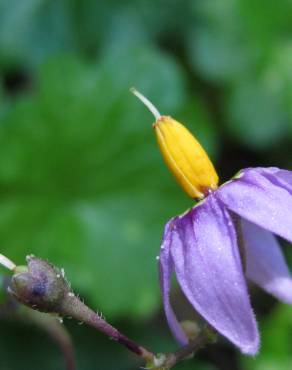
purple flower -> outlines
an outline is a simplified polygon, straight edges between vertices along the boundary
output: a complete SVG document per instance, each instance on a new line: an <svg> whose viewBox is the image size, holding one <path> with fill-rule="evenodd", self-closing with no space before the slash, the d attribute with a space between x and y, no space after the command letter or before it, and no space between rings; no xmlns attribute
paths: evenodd
<svg viewBox="0 0 292 370"><path fill-rule="evenodd" d="M176 317L170 303L169 296L171 275L175 273L178 282L185 296L197 312L213 327L247 354L256 354L259 346L259 336L256 322L251 306L247 289L246 278L252 281L277 298L287 303L292 303L292 279L277 241L273 233L292 243L292 172L273 168L250 168L242 171L230 181L218 188L219 178L213 165L203 148L185 126L168 116L162 116L149 100L133 88L133 93L145 104L154 115L156 120L153 126L163 158L178 182L190 197L201 200L192 209L180 216L171 219L166 225L159 258L160 270L160 282L167 321L176 339L182 344L186 344L188 339Z"/></svg>
<svg viewBox="0 0 292 370"><path fill-rule="evenodd" d="M256 354L259 346L259 336L256 322L247 290L246 277L269 293L286 303L292 303L292 280L278 243L273 233L292 243L292 172L275 168L249 168L242 171L233 179L212 192L186 213L170 220L166 225L160 252L160 281L166 318L173 334L181 344L186 344L188 340L176 318L169 301L170 279L173 271L185 296L197 312L213 327L247 354ZM240 223L247 267L244 269L240 254L236 223Z"/></svg>

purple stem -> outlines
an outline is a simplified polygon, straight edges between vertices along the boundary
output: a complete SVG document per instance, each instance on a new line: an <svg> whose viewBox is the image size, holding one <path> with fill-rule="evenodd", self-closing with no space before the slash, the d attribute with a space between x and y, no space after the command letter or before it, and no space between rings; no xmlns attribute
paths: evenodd
<svg viewBox="0 0 292 370"><path fill-rule="evenodd" d="M88 325L93 327L124 346L137 355L141 357L147 361L151 361L154 357L154 354L142 346L138 344L120 332L82 302L74 295L70 293L63 302L62 306L58 312L62 315L72 317L78 321L86 323Z"/></svg>

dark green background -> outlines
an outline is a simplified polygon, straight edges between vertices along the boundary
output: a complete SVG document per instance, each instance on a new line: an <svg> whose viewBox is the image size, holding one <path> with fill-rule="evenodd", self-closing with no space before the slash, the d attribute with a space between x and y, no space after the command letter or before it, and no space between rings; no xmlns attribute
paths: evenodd
<svg viewBox="0 0 292 370"><path fill-rule="evenodd" d="M75 290L94 308L102 312L108 320L156 351L173 350L175 346L162 315L157 275L157 255L164 223L173 216L193 205L173 180L164 165L157 148L151 126L154 117L128 92L132 84L149 97L162 113L171 115L188 126L202 143L215 163L222 182L246 166L276 166L292 169L292 4L290 0L170 0L166 1L136 0L0 0L0 251L21 265L26 255L32 253L49 260L64 269ZM178 366L177 370L286 370L292 367L292 309L277 302L253 287L251 293L262 336L261 353L254 359L245 358L225 340L204 350L196 358ZM63 370L61 357L54 343L41 330L4 319L0 321L0 370L28 369ZM65 321L76 345L78 370L102 369L123 370L137 369L139 365L136 358L92 329ZM287 247L287 258L292 261L291 251Z"/></svg>

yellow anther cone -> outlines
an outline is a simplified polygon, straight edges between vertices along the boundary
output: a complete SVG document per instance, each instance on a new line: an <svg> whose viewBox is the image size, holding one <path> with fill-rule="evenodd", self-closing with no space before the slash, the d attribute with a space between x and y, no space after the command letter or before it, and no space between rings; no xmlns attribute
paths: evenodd
<svg viewBox="0 0 292 370"><path fill-rule="evenodd" d="M145 97L132 88L132 91L150 110L154 115L156 119L154 126L159 147L163 157L168 167L184 190L191 198L201 199L207 194L209 190L216 190L218 183L218 176L212 163L204 150L200 144L184 125L168 116L161 116L155 107Z"/></svg>

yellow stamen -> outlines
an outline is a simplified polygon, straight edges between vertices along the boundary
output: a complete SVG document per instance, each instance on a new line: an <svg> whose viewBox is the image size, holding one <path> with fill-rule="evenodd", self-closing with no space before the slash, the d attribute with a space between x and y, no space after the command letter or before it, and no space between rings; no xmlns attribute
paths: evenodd
<svg viewBox="0 0 292 370"><path fill-rule="evenodd" d="M168 116L162 116L151 102L136 90L132 88L131 90L148 108L154 115L156 121L153 126L155 130L157 141L164 159L168 167L184 190L191 198L201 199L211 190L215 190L218 185L218 176L211 161L202 147L192 134L182 124Z"/></svg>

